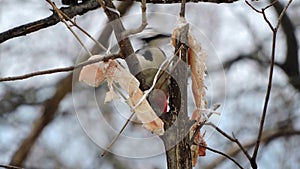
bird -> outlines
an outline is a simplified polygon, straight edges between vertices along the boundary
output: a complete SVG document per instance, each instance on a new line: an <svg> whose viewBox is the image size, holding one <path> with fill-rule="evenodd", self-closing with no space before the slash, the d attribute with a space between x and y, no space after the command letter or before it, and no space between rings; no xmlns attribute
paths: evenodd
<svg viewBox="0 0 300 169"><path fill-rule="evenodd" d="M141 48L136 51L136 55L138 59L141 69L140 73L136 74L136 78L141 82L140 89L143 91L150 89L153 83L156 74L159 69L164 62L167 58L165 52L159 47L170 41L171 35L167 34L163 34L157 31L152 29L147 29L149 30L143 31L143 36L139 38L145 43ZM163 71L159 76L153 90L149 94L147 98L152 108L157 114L157 115L161 115L163 112L167 112L168 106L168 95L169 97L168 90L169 78L167 72ZM142 74L144 75L140 76L141 72Z"/></svg>

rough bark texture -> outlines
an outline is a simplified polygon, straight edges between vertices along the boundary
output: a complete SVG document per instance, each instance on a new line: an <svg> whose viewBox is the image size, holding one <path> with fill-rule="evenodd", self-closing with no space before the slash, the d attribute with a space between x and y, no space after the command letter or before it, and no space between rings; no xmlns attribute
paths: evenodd
<svg viewBox="0 0 300 169"><path fill-rule="evenodd" d="M189 137L190 121L188 117L187 110L187 77L188 77L186 60L187 60L187 43L188 24L180 30L180 34L177 38L178 40L175 52L179 49L182 44L184 46L178 54L181 55L182 60L176 67L172 75L170 87L170 111L164 114L162 118L164 120L166 133L162 138L164 142L167 156L168 169L191 169L192 167L190 146L189 145ZM175 60L178 60L177 56Z"/></svg>

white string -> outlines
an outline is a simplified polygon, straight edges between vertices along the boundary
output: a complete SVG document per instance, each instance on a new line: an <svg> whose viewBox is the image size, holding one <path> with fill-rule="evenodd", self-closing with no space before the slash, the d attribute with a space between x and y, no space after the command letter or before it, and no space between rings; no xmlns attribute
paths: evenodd
<svg viewBox="0 0 300 169"><path fill-rule="evenodd" d="M138 107L146 98L153 89L154 88L159 75L164 65L168 62L170 61L167 59L161 64L161 65L158 70L154 78L152 85L148 90L144 91L144 94L139 101L133 108L134 109Z"/></svg>

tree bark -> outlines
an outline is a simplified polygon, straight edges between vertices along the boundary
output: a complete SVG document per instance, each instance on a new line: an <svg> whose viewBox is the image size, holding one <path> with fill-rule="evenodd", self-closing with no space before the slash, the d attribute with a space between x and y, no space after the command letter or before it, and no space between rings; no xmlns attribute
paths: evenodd
<svg viewBox="0 0 300 169"><path fill-rule="evenodd" d="M187 38L189 26L188 24L180 28L178 37L175 38L178 40L176 47L175 52L179 54L181 58L181 60L171 75L170 94L170 112L163 114L162 118L165 124L165 129L166 131L164 136L162 136L165 146L167 159L168 169L192 169L191 152L189 142L189 131L191 124L187 112L187 78L188 76L186 60L187 60L187 48L188 50L187 42ZM180 58L176 57L174 63ZM183 45L181 49L180 47ZM176 51L180 50L180 52Z"/></svg>

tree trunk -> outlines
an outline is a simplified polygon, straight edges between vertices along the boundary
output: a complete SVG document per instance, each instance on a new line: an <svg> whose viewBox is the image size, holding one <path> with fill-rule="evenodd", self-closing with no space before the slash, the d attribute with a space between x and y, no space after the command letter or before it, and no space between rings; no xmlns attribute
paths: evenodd
<svg viewBox="0 0 300 169"><path fill-rule="evenodd" d="M177 39L175 53L177 53L182 59L171 74L170 95L170 112L163 114L162 118L165 123L165 127L166 133L162 136L165 146L167 159L168 169L192 169L191 152L189 142L189 131L191 124L187 112L187 79L188 75L187 70L188 67L186 63L187 57L187 51L188 47L187 44L188 24L180 28L178 37L175 38ZM175 57L175 64L179 58ZM179 50L180 48L180 52L176 52Z"/></svg>

